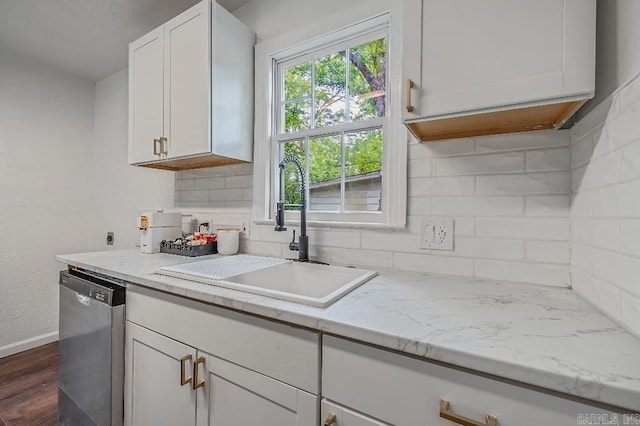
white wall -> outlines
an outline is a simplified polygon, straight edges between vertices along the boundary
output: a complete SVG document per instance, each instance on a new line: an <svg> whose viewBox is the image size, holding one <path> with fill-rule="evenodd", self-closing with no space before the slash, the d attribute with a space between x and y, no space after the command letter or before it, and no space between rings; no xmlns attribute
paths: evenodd
<svg viewBox="0 0 640 426"><path fill-rule="evenodd" d="M174 203L174 172L128 166L128 71L125 69L96 84L95 105L95 136L92 155L93 188L96 195L94 227L99 237L100 249L133 248L139 237L139 232L134 223L139 208L172 208ZM115 233L114 246L106 246L106 234L109 230Z"/></svg>
<svg viewBox="0 0 640 426"><path fill-rule="evenodd" d="M572 242L572 280L575 290L640 337L640 78L636 75L626 86L623 81L640 71L640 29L635 24L640 18L640 2L629 0L604 0L598 2L599 24L605 20L609 26L599 28L598 36L599 58L597 86L601 102L572 129L572 204L571 208ZM612 87L618 90L608 97L611 92Z"/></svg>
<svg viewBox="0 0 640 426"><path fill-rule="evenodd" d="M91 148L93 137L94 83L11 55L0 52L0 357L57 339L58 319L58 272L63 266L55 261L55 254L90 250L98 248L91 217L94 212L95 197L91 187Z"/></svg>

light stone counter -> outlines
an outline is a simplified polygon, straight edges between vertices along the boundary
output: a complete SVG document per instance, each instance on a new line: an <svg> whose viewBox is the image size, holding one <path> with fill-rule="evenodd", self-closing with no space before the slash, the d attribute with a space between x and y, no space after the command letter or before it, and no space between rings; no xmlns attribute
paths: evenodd
<svg viewBox="0 0 640 426"><path fill-rule="evenodd" d="M326 308L317 308L199 283L153 274L160 267L202 260L163 254L143 254L136 250L120 250L56 256L60 262L125 280L132 283L341 336L556 391L640 412L640 341L597 310L571 290L531 285L513 284L414 273L384 272Z"/></svg>

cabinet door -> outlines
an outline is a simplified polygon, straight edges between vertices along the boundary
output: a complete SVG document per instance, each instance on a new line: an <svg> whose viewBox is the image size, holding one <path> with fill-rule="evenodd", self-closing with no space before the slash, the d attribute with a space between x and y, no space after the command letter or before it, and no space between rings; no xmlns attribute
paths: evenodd
<svg viewBox="0 0 640 426"><path fill-rule="evenodd" d="M130 44L129 51L129 163L134 164L161 159L159 139L163 136L163 94L164 82L163 67L164 35L163 28L159 27L141 38Z"/></svg>
<svg viewBox="0 0 640 426"><path fill-rule="evenodd" d="M323 398L321 405L321 425L327 425L331 423L331 419L335 416L334 426L384 426L388 424L376 420L333 403Z"/></svg>
<svg viewBox="0 0 640 426"><path fill-rule="evenodd" d="M189 383L181 386L181 358L186 355L195 355L196 351L192 348L127 321L126 328L125 407L125 424L130 426L183 425L195 425L196 403L196 394ZM185 363L185 374L187 378L191 376L193 359Z"/></svg>
<svg viewBox="0 0 640 426"><path fill-rule="evenodd" d="M317 396L308 393L253 371L213 356L204 354L206 361L202 370L206 374L205 387L198 390L198 407L197 426L237 426L260 425L297 426L315 426L317 422Z"/></svg>
<svg viewBox="0 0 640 426"><path fill-rule="evenodd" d="M164 26L165 47L164 66L165 72L164 135L167 139L167 158L174 158L210 152L209 135L209 107L210 76L209 69L210 56L209 49L209 26L211 1L203 1L168 22Z"/></svg>
<svg viewBox="0 0 640 426"><path fill-rule="evenodd" d="M407 0L405 7L404 38L407 42L404 53L405 76L416 83L412 92L414 111L410 113L405 110L405 119L437 116L481 109L505 107L505 105L578 95L593 91L592 74L589 70L589 59L593 70L593 40L595 28L595 2L591 0L540 0L535 2L523 0Z"/></svg>

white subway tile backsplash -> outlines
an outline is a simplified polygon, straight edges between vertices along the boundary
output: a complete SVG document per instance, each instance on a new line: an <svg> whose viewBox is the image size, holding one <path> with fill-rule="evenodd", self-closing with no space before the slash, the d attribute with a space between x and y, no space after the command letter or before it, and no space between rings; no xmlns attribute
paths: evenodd
<svg viewBox="0 0 640 426"><path fill-rule="evenodd" d="M409 159L407 167L407 174L409 178L418 177L427 177L432 176L432 159L418 158L420 159Z"/></svg>
<svg viewBox="0 0 640 426"><path fill-rule="evenodd" d="M531 240L569 241L569 226L568 219L564 218L478 218L476 221L476 232L479 237L512 238Z"/></svg>
<svg viewBox="0 0 640 426"><path fill-rule="evenodd" d="M230 176L225 178L224 187L227 188L251 188L253 183L253 175L240 175L238 176Z"/></svg>
<svg viewBox="0 0 640 426"><path fill-rule="evenodd" d="M209 178L205 179L195 179L195 190L199 190L220 189L225 187L225 183L224 178Z"/></svg>
<svg viewBox="0 0 640 426"><path fill-rule="evenodd" d="M317 230L309 231L308 233L313 244L335 247L346 248L361 248L361 240L359 231L347 231L327 230L319 229Z"/></svg>
<svg viewBox="0 0 640 426"><path fill-rule="evenodd" d="M461 237L456 239L453 252L442 252L441 255L450 255L459 257L478 258L509 260L524 260L524 241L520 240L504 239L476 238Z"/></svg>
<svg viewBox="0 0 640 426"><path fill-rule="evenodd" d="M409 197L407 201L407 215L427 215L431 214L432 210L432 199L428 197Z"/></svg>
<svg viewBox="0 0 640 426"><path fill-rule="evenodd" d="M640 103L635 103L619 114L609 119L605 127L608 127L608 139L612 150L615 150L640 139L640 121L638 118L640 115Z"/></svg>
<svg viewBox="0 0 640 426"><path fill-rule="evenodd" d="M524 153L518 152L501 154L468 156L447 158L433 159L434 165L433 171L435 176L454 176L484 174L493 174L503 172L512 172L524 170Z"/></svg>
<svg viewBox="0 0 640 426"><path fill-rule="evenodd" d="M462 177L444 177L422 178L413 178L408 180L408 193L409 197L426 197L442 195L450 196L455 195L473 195L475 191L475 177L471 176L464 176Z"/></svg>
<svg viewBox="0 0 640 426"><path fill-rule="evenodd" d="M546 173L509 174L490 176L477 176L477 190L478 194L494 195L513 195L518 194L525 195L548 194L568 194L570 187L570 176L568 172L552 172Z"/></svg>
<svg viewBox="0 0 640 426"><path fill-rule="evenodd" d="M571 205L571 217L590 217L592 214L592 195L591 191L584 190L577 193L573 195Z"/></svg>
<svg viewBox="0 0 640 426"><path fill-rule="evenodd" d="M640 297L640 286L638 286L638 277L640 277L640 259L630 257L614 252L599 249L595 251L594 274L598 277L614 284L621 289Z"/></svg>
<svg viewBox="0 0 640 426"><path fill-rule="evenodd" d="M242 200L242 189L215 189L208 192L211 201L231 201Z"/></svg>
<svg viewBox="0 0 640 426"><path fill-rule="evenodd" d="M593 270L594 256L594 248L588 245L581 244L572 242L571 247L571 264L572 268L579 268L591 274Z"/></svg>
<svg viewBox="0 0 640 426"><path fill-rule="evenodd" d="M530 151L526 152L526 171L564 171L569 170L571 164L570 156L570 152L568 148L558 148L556 149L552 149L536 151Z"/></svg>
<svg viewBox="0 0 640 426"><path fill-rule="evenodd" d="M597 188L613 184L619 181L620 169L620 159L618 153L612 153L607 155L591 160L582 178L581 189L588 189Z"/></svg>
<svg viewBox="0 0 640 426"><path fill-rule="evenodd" d="M640 257L640 220L622 220L620 223L620 230L621 244L620 248L622 253L633 256Z"/></svg>
<svg viewBox="0 0 640 426"><path fill-rule="evenodd" d="M560 131L545 131L488 136L482 137L476 139L476 152L481 153L522 150L551 147L565 147L569 145L570 141L570 132L562 130Z"/></svg>
<svg viewBox="0 0 640 426"><path fill-rule="evenodd" d="M567 195L552 195L550 196L528 196L526 199L526 215L534 217L568 217L570 206L570 197Z"/></svg>
<svg viewBox="0 0 640 426"><path fill-rule="evenodd" d="M176 180L175 185L175 190L179 191L183 191L194 190L195 188L195 180L193 179L189 179L185 180Z"/></svg>
<svg viewBox="0 0 640 426"><path fill-rule="evenodd" d="M410 159L425 158L433 158L460 155L473 155L475 151L475 143L474 139L457 139L453 140L425 143L411 143L408 147L408 155Z"/></svg>
<svg viewBox="0 0 640 426"><path fill-rule="evenodd" d="M640 194L640 181L634 181L603 188L593 190L593 217L611 217L640 218L640 197L636 194Z"/></svg>
<svg viewBox="0 0 640 426"><path fill-rule="evenodd" d="M581 165L585 164L589 162L593 153L593 138L590 134L582 140L575 144L571 146L571 150L570 154L571 160L571 167L574 168Z"/></svg>
<svg viewBox="0 0 640 426"><path fill-rule="evenodd" d="M533 262L549 263L566 265L570 263L571 260L569 243L565 241L558 242L536 241L526 241L526 259Z"/></svg>
<svg viewBox="0 0 640 426"><path fill-rule="evenodd" d="M621 165L620 176L621 180L640 179L640 141L637 141L622 149L620 156Z"/></svg>
<svg viewBox="0 0 640 426"><path fill-rule="evenodd" d="M619 321L620 317L620 290L615 286L599 279L579 269L572 268L572 288L586 299L612 318Z"/></svg>
<svg viewBox="0 0 640 426"><path fill-rule="evenodd" d="M454 217L454 233L456 237L461 236L475 236L476 230L476 217L463 217L457 216L459 217Z"/></svg>
<svg viewBox="0 0 640 426"><path fill-rule="evenodd" d="M465 258L448 257L425 254L395 253L394 260L394 268L403 270L421 272L440 274L460 275L465 276L473 276L474 266L474 260Z"/></svg>
<svg viewBox="0 0 640 426"><path fill-rule="evenodd" d="M524 197L506 197L434 197L433 202L433 214L437 215L480 216L522 216L524 212Z"/></svg>
<svg viewBox="0 0 640 426"><path fill-rule="evenodd" d="M195 202L204 201L209 201L209 191L203 190L198 191L194 190L192 191L182 191L181 198L182 201L191 201Z"/></svg>
<svg viewBox="0 0 640 426"><path fill-rule="evenodd" d="M384 250L392 252L414 252L419 251L419 236L417 233L401 232L391 232L387 233L375 232L363 232L361 236L362 240L362 248L372 250Z"/></svg>
<svg viewBox="0 0 640 426"><path fill-rule="evenodd" d="M382 268L389 269L393 267L393 253L391 252L367 250L359 250L336 248L332 248L331 253L331 263L342 265L356 266L374 268Z"/></svg>
<svg viewBox="0 0 640 426"><path fill-rule="evenodd" d="M478 259L475 266L477 277L506 281L510 281L528 283L536 283L553 286L566 287L570 287L570 280L569 271L566 266L556 265L501 261L492 260Z"/></svg>
<svg viewBox="0 0 640 426"><path fill-rule="evenodd" d="M549 132L548 131L424 143L410 143L408 147L408 168L407 227L400 230L321 228L309 227L311 257L332 263L347 264L373 268L394 268L430 273L479 276L474 265L477 260L498 261L501 269L500 279L504 279L506 270L520 281L546 283L565 282L569 267L558 263L560 246L568 247L569 231L569 131ZM252 163L176 173L176 206L213 208L215 218L222 212L239 212L250 215L253 197ZM455 240L453 252L419 250L420 219L431 214L454 217ZM298 254L287 250L293 227L286 233L275 233L270 226L253 225L249 238L242 246L243 251L264 255L294 257ZM527 258L526 244L535 241L540 243L531 247Z"/></svg>

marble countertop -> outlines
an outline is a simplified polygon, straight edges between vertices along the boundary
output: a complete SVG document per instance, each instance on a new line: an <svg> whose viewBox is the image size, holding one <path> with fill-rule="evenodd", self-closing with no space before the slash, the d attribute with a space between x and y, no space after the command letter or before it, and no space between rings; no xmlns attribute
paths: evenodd
<svg viewBox="0 0 640 426"><path fill-rule="evenodd" d="M158 268L206 259L201 257L196 259L164 254L143 254L136 250L118 250L57 256L58 261L125 280L135 284L298 325L427 358L607 404L640 411L640 341L569 289L519 284L514 284L394 271L384 272L326 308L317 308L195 282L154 274Z"/></svg>

